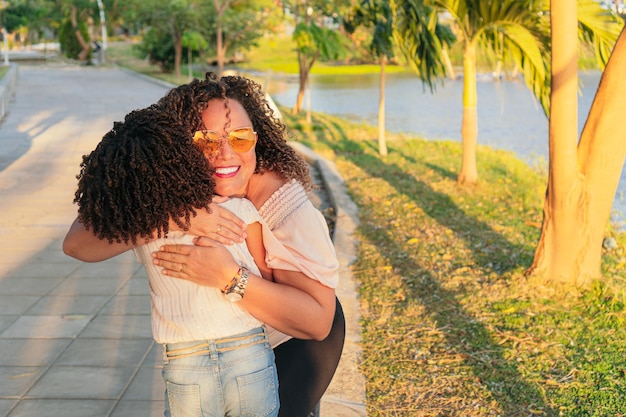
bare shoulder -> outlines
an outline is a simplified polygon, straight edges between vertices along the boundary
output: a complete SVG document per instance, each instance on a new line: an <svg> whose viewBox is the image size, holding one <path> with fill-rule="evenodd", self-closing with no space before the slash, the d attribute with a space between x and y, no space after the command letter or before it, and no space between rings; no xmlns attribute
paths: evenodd
<svg viewBox="0 0 626 417"><path fill-rule="evenodd" d="M267 172L263 174L255 174L251 177L248 188L247 197L255 206L258 209L265 203L270 196L286 183L286 181L274 172Z"/></svg>

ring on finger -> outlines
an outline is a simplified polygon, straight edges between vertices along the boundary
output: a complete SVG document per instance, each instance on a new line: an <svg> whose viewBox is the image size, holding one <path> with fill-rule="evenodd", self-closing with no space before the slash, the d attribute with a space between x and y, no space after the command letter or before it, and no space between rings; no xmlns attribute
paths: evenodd
<svg viewBox="0 0 626 417"><path fill-rule="evenodd" d="M218 225L217 227L217 231L218 235L220 233L222 229L221 225Z"/></svg>

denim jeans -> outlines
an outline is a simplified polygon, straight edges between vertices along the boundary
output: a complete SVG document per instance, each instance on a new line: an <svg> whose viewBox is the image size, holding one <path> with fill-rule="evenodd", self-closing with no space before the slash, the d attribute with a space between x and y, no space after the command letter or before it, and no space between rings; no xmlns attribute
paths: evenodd
<svg viewBox="0 0 626 417"><path fill-rule="evenodd" d="M214 417L223 416L262 417L277 416L279 410L278 383L273 351L270 345L264 328L258 328L242 334L222 339L175 343L165 345L166 358L162 374L166 384L165 417Z"/></svg>

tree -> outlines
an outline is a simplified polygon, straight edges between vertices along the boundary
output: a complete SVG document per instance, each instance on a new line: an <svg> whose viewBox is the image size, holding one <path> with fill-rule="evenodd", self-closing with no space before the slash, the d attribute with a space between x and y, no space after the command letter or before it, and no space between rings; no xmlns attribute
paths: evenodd
<svg viewBox="0 0 626 417"><path fill-rule="evenodd" d="M186 33L196 32L208 42L206 47L198 51L200 56L204 56L208 51L216 53L218 65L218 73L222 73L228 52L245 50L253 45L255 41L275 24L275 18L269 5L270 0L179 0L175 1L163 0L134 0L134 7L125 10L126 23L141 28L149 28L150 39L160 39L164 42L173 46L173 57L165 56L166 48L154 43L142 45L144 50L153 50L155 54L150 53L151 59L157 60L161 66L169 67L171 60L175 73L179 76L183 50L183 38Z"/></svg>
<svg viewBox="0 0 626 417"><path fill-rule="evenodd" d="M266 33L273 31L276 25L276 6L269 0L213 0L214 11L209 11L204 20L213 24L206 26L205 34L207 38L215 38L215 49L219 76L223 73L227 54L229 51L246 50L255 44L256 40Z"/></svg>
<svg viewBox="0 0 626 417"><path fill-rule="evenodd" d="M89 0L47 0L46 3L51 4L63 14L65 22L69 22L71 28L71 32L76 39L75 40L65 39L67 45L74 45L76 44L80 46L80 51L76 54L75 58L81 61L85 61L89 58L91 51L91 47L89 33L85 29L97 14L97 4Z"/></svg>
<svg viewBox="0 0 626 417"><path fill-rule="evenodd" d="M533 0L504 0L498 1L476 0L435 0L434 4L446 10L451 14L459 33L460 40L463 44L463 111L461 132L462 136L463 155L461 169L457 179L459 183L473 184L479 179L476 163L476 153L478 129L477 114L476 71L476 59L479 48L485 49L488 53L506 55L524 72L525 80L540 97L547 94L546 84L547 70L544 61L545 50L539 30L539 15L532 7Z"/></svg>
<svg viewBox="0 0 626 417"><path fill-rule="evenodd" d="M140 44L135 45L135 49L145 56L152 65L157 65L163 73L171 73L175 67L175 52L171 37L167 31L160 30L154 27L151 27L144 31L142 39Z"/></svg>
<svg viewBox="0 0 626 417"><path fill-rule="evenodd" d="M394 1L378 0L363 0L356 9L353 21L346 24L352 32L355 25L364 25L372 28L372 40L370 44L370 53L380 61L379 103L378 116L378 134L379 154L383 156L387 155L385 128L385 70L386 62L395 56L395 50L398 49L423 81L433 88L433 81L445 74L446 70L443 62L442 45L451 43L456 39L449 29L439 24L436 10L425 6L422 1L414 0L398 0Z"/></svg>
<svg viewBox="0 0 626 417"><path fill-rule="evenodd" d="M355 9L354 17L345 23L349 32L353 32L360 25L372 27L372 38L369 48L372 55L377 58L380 62L379 96L378 119L378 146L380 155L385 156L388 154L385 131L385 66L388 60L394 57L393 34L394 20L392 8L395 2L384 1L380 0L363 0Z"/></svg>
<svg viewBox="0 0 626 417"><path fill-rule="evenodd" d="M201 21L199 11L203 5L202 0L134 0L133 3L134 8L133 15L140 26L147 26L154 31L153 38L163 39L165 35L170 38L174 52L174 72L176 76L180 76L183 50L183 34L187 31L198 27Z"/></svg>
<svg viewBox="0 0 626 417"><path fill-rule="evenodd" d="M302 108L302 102L311 69L318 59L323 60L338 59L345 51L341 37L338 31L327 27L328 22L337 26L338 14L336 10L339 6L336 2L325 0L296 0L286 5L294 15L296 24L293 36L296 45L299 69L299 92L293 110L293 114L298 114Z"/></svg>
<svg viewBox="0 0 626 417"><path fill-rule="evenodd" d="M476 55L479 49L501 62L510 62L523 73L524 81L541 103L545 112L549 115L550 75L549 66L550 26L546 19L550 17L548 0L504 0L500 1L480 0L431 0L435 4L451 13L464 44L463 61L464 80L462 134L463 155L461 168L457 181L462 184L473 184L479 179L476 164L476 149L478 132L477 117L476 72ZM614 18L606 18L606 13L595 0L578 0L579 7L578 22L578 38L581 42L594 45L598 59L601 64L606 61L610 47L614 42L620 27Z"/></svg>
<svg viewBox="0 0 626 417"><path fill-rule="evenodd" d="M188 72L189 78L193 78L192 62L193 60L193 52L203 50L208 47L208 43L200 33L196 31L188 31L183 34L182 45L187 49L188 67Z"/></svg>
<svg viewBox="0 0 626 417"><path fill-rule="evenodd" d="M235 0L214 0L214 5L216 12L216 46L218 69L218 76L222 75L224 68L225 52L225 48L223 44L223 15L225 11Z"/></svg>
<svg viewBox="0 0 626 417"><path fill-rule="evenodd" d="M88 33L86 24L82 21L78 27L69 19L65 19L62 23L59 28L58 38L60 47L66 57L82 61L86 60L88 56L89 50L88 48L85 55L85 50L81 44L77 35L76 37L76 32L78 31L80 35L80 39L83 39L83 44L85 38L88 39Z"/></svg>
<svg viewBox="0 0 626 417"><path fill-rule="evenodd" d="M575 0L552 0L550 10L552 29L552 75L550 100L549 137L549 175L544 208L542 229L534 260L527 273L542 280L572 286L586 286L594 279L600 277L602 241L626 155L626 126L623 122L623 98L626 92L626 35L622 29L602 77L578 144L577 119L577 91L578 79L576 31L580 29Z"/></svg>
<svg viewBox="0 0 626 417"><path fill-rule="evenodd" d="M40 38L44 35L46 29L54 27L58 28L60 22L64 19L64 15L60 14L56 8L53 2L41 0L33 0L29 1L16 3L14 2L9 3L4 10L4 23L8 32L14 32L22 28L26 29L24 42L28 43L34 43L39 42Z"/></svg>

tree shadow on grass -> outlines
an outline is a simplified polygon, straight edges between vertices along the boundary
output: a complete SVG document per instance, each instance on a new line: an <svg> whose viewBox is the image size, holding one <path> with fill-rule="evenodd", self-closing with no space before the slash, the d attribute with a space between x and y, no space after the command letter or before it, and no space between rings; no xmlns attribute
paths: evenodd
<svg viewBox="0 0 626 417"><path fill-rule="evenodd" d="M378 156L368 155L363 151L363 147L368 147L376 152L376 148L372 141L358 142L348 139L340 126L335 123L323 121L325 128L319 130L317 140L327 144L339 154L359 167L373 178L382 178L399 193L409 196L415 204L436 221L456 234L472 252L476 264L488 271L492 271L500 274L521 267L530 265L533 260L528 246L513 243L494 230L487 224L467 214L446 195L436 191L413 174L396 165L384 163ZM428 168L447 178L456 178L449 170L431 163L423 163ZM408 161L414 164L418 164L414 157L404 154L401 150L392 149L392 152L398 152Z"/></svg>
<svg viewBox="0 0 626 417"><path fill-rule="evenodd" d="M503 414L509 416L526 414L532 408L543 410L544 415L557 415L558 411L547 406L541 391L535 384L526 381L514 362L505 357L505 351L492 336L487 328L473 317L457 300L462 297L461 290L451 290L444 287L445 283L432 272L433 265L429 260L411 259L397 242L392 229L384 229L373 223L361 222L359 228L361 233L393 269L395 275L400 277L407 298L393 303L393 313L388 320L396 321L411 314L407 309L417 302L443 335L446 355L454 355L463 359L460 365L468 367L480 382L483 388L489 391L498 404ZM522 245L513 244L487 224L465 213L446 195L432 189L429 185L397 165L386 163L375 155L368 155L363 147L373 147L372 142L358 142L348 139L339 125L325 122L323 129L319 129L317 141L326 143L337 153L357 166L373 178L381 178L400 194L407 196L429 216L454 233L469 248L476 263L486 271L501 273L523 265L528 265L529 258L511 256L530 252ZM368 323L377 327L375 331L390 332L393 327ZM377 286L376 277L371 277L364 285ZM452 174L437 166L436 171L443 172L448 177ZM394 360L383 356L378 361ZM494 264L493 259L503 260L500 264ZM353 195L360 199L367 196ZM376 351L371 355L383 355ZM415 378L410 375L405 376L409 379Z"/></svg>
<svg viewBox="0 0 626 417"><path fill-rule="evenodd" d="M519 371L515 362L505 357L505 348L497 343L488 329L460 304L457 300L462 297L461 290L451 290L444 288L444 284L431 272L430 265L417 259L404 259L400 262L391 255L403 251L394 243L394 237L366 224L360 226L361 234L373 245L379 248L378 254L385 259L385 263L393 266L394 274L401 277L406 300L394 302L392 315L382 327L380 322L365 324L379 327L387 339L397 336L408 330L402 326L414 313L413 304L417 303L423 308L423 316L428 317L440 333L443 341L429 348L429 354L435 363L441 355L445 358L461 358L458 362L442 365L448 367L448 373L439 371L448 382L438 383L435 373L432 377L432 386L446 386L457 370L461 372L464 367L470 369L483 388L491 393L498 405L502 414L506 416L527 415L530 408L543 411L544 416L558 416L558 411L551 408L546 404L541 390L531 382L526 381ZM454 415L466 415L470 404L458 404ZM404 378L411 380L416 377L411 374L411 366L404 362ZM383 357L376 358L377 362L394 361L393 355L383 354ZM464 392L449 392L442 392L441 396L452 395L463 398ZM432 398L433 401L446 403L445 399ZM375 277L371 277L372 283L365 285L377 285ZM468 396L467 402L475 402L475 397ZM415 327L423 326L424 322L414 322ZM431 342L416 343L420 345L431 345ZM422 399L423 405L428 403L429 399ZM381 355L375 350L371 355ZM421 363L417 362L413 365L419 367Z"/></svg>

